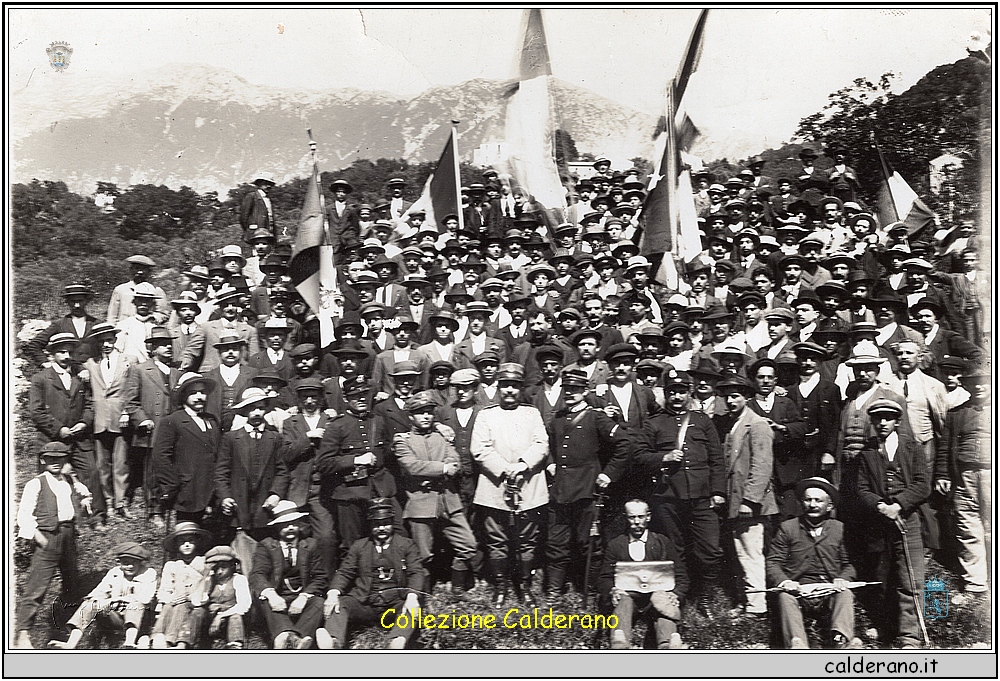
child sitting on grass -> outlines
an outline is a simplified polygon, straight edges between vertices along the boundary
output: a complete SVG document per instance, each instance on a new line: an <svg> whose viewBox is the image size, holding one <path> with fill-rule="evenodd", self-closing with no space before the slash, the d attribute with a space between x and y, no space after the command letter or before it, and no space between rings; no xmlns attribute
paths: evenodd
<svg viewBox="0 0 1000 681"><path fill-rule="evenodd" d="M100 625L119 631L124 630L125 638L122 648L136 649L138 630L142 623L146 610L156 591L157 577L154 569L145 565L151 557L149 551L138 543L129 541L120 544L114 549L118 564L109 570L105 577L88 595L67 623L70 628L70 635L66 642L50 640L50 647L74 650L80 642L85 631L96 618L101 620Z"/></svg>
<svg viewBox="0 0 1000 681"><path fill-rule="evenodd" d="M204 559L206 565L210 571L209 577L202 582L202 587L192 598L192 629L197 637L204 629L207 621L210 641L224 635L227 649L243 649L245 632L243 619L250 609L252 601L247 576L235 572L240 561L230 546L216 546L208 551Z"/></svg>
<svg viewBox="0 0 1000 681"><path fill-rule="evenodd" d="M203 555L206 547L210 542L210 534L194 522L178 522L175 529L164 539L163 544L166 556L175 558L164 565L157 597L156 609L158 616L153 630L152 649L178 648L183 649L191 647L194 641L192 626L193 594L202 588L207 572Z"/></svg>

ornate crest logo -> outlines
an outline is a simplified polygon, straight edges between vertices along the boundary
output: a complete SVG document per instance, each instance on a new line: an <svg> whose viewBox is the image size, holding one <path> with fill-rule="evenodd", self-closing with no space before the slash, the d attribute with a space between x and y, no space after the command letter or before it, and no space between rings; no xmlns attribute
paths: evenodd
<svg viewBox="0 0 1000 681"><path fill-rule="evenodd" d="M69 66L70 60L73 50L67 42L58 41L50 44L46 51L51 65L56 72L61 72Z"/></svg>
<svg viewBox="0 0 1000 681"><path fill-rule="evenodd" d="M948 615L949 605L949 594L947 582L935 576L925 580L924 591L924 614L927 620L945 619Z"/></svg>

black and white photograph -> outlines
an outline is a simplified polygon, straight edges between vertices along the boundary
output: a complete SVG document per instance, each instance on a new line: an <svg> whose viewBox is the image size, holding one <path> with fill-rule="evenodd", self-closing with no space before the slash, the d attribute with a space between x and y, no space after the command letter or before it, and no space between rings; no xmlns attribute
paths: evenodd
<svg viewBox="0 0 1000 681"><path fill-rule="evenodd" d="M990 676L996 673L993 428L994 34L997 5L420 6L6 5L7 402L5 662L12 676L380 675L382 655L400 654L413 675L520 675L500 653L543 653L532 676L619 676L623 654L646 676Z"/></svg>

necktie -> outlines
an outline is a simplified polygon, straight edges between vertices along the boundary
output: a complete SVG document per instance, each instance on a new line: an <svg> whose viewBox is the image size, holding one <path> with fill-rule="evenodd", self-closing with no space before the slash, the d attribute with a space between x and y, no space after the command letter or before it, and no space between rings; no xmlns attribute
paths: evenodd
<svg viewBox="0 0 1000 681"><path fill-rule="evenodd" d="M903 394L904 398L908 398L909 394L908 387L908 380L904 379L903 382Z"/></svg>

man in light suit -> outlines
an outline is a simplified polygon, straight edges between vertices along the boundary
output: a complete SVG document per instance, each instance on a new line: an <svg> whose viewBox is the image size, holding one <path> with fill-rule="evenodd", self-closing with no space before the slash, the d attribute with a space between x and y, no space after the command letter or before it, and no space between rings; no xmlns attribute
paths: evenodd
<svg viewBox="0 0 1000 681"><path fill-rule="evenodd" d="M250 348L258 348L257 330L252 326L239 320L242 313L242 294L238 289L228 287L221 290L216 298L222 317L218 319L207 322L191 336L181 358L179 367L182 372L191 371L199 371L207 373L219 366L220 360L217 345L223 333L235 332Z"/></svg>
<svg viewBox="0 0 1000 681"><path fill-rule="evenodd" d="M167 325L169 332L173 337L173 346L171 358L171 363L175 358L179 360L183 353L191 337L201 326L197 321L197 317L202 311L201 305L195 293L191 291L184 291L179 294L178 298L170 301L175 313Z"/></svg>
<svg viewBox="0 0 1000 681"><path fill-rule="evenodd" d="M133 490L141 477L145 496L147 513L153 526L161 530L165 528L157 485L152 448L158 425L171 411L170 397L181 375L177 369L171 368L174 339L165 327L154 327L146 342L150 359L140 364L132 364L129 368L126 383L125 411L130 420L132 461L136 463L130 476L130 485Z"/></svg>
<svg viewBox="0 0 1000 681"><path fill-rule="evenodd" d="M129 481L128 444L126 434L129 424L129 417L125 409L125 400L127 396L127 375L131 365L138 362L116 350L115 342L119 332L112 324L100 323L94 326L88 340L100 349L99 359L89 358L84 366L91 390L94 418L93 428L95 452L99 473L100 488L90 490L94 494L103 492L108 515L113 511L115 517L124 520L134 517L126 506L125 498Z"/></svg>
<svg viewBox="0 0 1000 681"><path fill-rule="evenodd" d="M390 193L389 206L389 218L393 220L399 220L406 211L412 206L412 202L406 201L402 198L404 189L406 185L405 181L400 178L393 178L386 183Z"/></svg>
<svg viewBox="0 0 1000 681"><path fill-rule="evenodd" d="M120 321L136 313L133 299L136 288L142 284L149 284L150 271L157 265L152 259L142 255L133 255L126 259L130 266L132 279L115 287L110 300L106 322L116 324ZM164 291L160 288L153 286L156 296L156 322L161 323L166 321L170 311Z"/></svg>
<svg viewBox="0 0 1000 681"><path fill-rule="evenodd" d="M771 482L773 471L773 432L767 421L746 406L756 392L753 383L739 376L730 376L717 384L718 392L724 396L729 413L716 419L727 467L727 492L728 510L726 515L733 538L737 558L742 569L745 585L753 589L765 590L764 525L766 517L778 513L778 508ZM738 609L749 615L762 616L768 611L764 592L746 594L746 606Z"/></svg>

